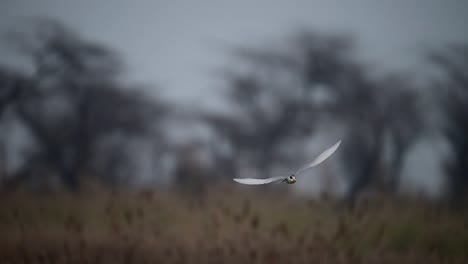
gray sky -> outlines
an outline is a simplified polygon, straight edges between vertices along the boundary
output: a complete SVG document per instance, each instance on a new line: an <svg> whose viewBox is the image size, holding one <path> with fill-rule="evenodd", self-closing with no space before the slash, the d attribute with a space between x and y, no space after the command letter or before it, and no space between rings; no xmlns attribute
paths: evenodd
<svg viewBox="0 0 468 264"><path fill-rule="evenodd" d="M120 52L128 66L128 79L161 87L168 97L183 103L208 102L204 105L216 106L219 102L213 94L216 90L216 80L211 73L215 67L226 65L225 46L271 44L271 41L282 41L285 36L301 28L307 27L321 31L350 33L355 35L363 58L384 70L391 69L417 71L424 68L421 58L425 48L437 48L449 43L468 42L468 1L462 0L314 0L261 0L257 1L247 0L209 0L204 1L156 0L139 1L117 0L110 1L88 0L3 0L0 4L0 32L4 33L20 25L26 18L47 16L63 22L87 38L107 44ZM408 176L404 179L407 183L416 182L428 192L437 193L440 183L437 151L431 138L429 141L415 148L410 158L418 165L406 169ZM15 62L14 54L0 46L0 64ZM419 175L425 179L413 178ZM432 164L431 168L422 164Z"/></svg>
<svg viewBox="0 0 468 264"><path fill-rule="evenodd" d="M0 30L4 32L16 26L24 19L31 16L46 16L59 19L86 37L100 41L117 49L123 55L129 69L129 78L151 84L159 84L171 98L175 98L183 102L193 102L199 99L213 101L211 96L214 86L214 78L209 72L215 67L226 62L222 47L226 45L250 45L277 40L300 27L309 27L323 31L334 31L355 33L364 58L386 69L417 69L422 46L437 47L450 42L468 41L468 1L460 0L366 0L340 1L336 0L260 1L241 0L231 1L222 0L200 1L158 0L138 1L117 0L109 1L85 0L78 1L64 0L3 0L0 6ZM10 55L0 48L0 63L7 61Z"/></svg>

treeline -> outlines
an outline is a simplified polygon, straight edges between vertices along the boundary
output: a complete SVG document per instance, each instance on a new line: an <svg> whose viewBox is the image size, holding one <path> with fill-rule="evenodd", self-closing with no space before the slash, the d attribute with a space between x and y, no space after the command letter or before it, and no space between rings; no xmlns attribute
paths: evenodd
<svg viewBox="0 0 468 264"><path fill-rule="evenodd" d="M79 191L80 183L87 178L96 179L112 185L135 181L135 142L142 142L155 148L154 163L162 163L163 157L169 153L175 163L169 173L174 184L193 191L203 192L205 183L245 175L263 177L275 173L281 168L290 168L301 164L308 152L307 144L326 128L332 143L338 137L343 139L339 161L348 187L345 196L352 201L367 188L393 193L398 191L403 167L408 153L419 139L432 133L441 134L449 147L451 155L443 161L447 185L446 196L456 203L466 199L468 180L468 45L453 45L444 50L427 51L427 66L438 71L423 84L409 74L394 73L376 75L371 68L359 59L353 38L345 35L310 32L298 32L277 47L239 48L229 50L233 62L217 72L225 85L220 90L231 110L224 113L208 112L191 109L181 115L177 107L155 96L145 94L142 88L122 80L122 64L118 55L107 47L86 40L57 22L42 19L33 26L31 32L11 35L8 40L19 54L26 56L31 63L31 71L20 71L7 67L0 67L0 115L3 133L11 123L19 124L26 132L30 143L24 152L22 165L12 171L3 169L3 188L9 190L26 181L42 184L50 178L60 179L62 184L73 191ZM181 129L191 129L193 124L206 128L209 140L187 140L182 143L170 139L176 122ZM7 148L2 148L4 162L0 166L6 167ZM428 125L435 117L433 113L440 117L435 126ZM4 147L6 132L1 134Z"/></svg>

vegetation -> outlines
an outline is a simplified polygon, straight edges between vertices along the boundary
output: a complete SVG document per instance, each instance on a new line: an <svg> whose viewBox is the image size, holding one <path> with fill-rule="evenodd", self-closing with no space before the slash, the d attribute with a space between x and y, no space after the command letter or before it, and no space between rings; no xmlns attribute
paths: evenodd
<svg viewBox="0 0 468 264"><path fill-rule="evenodd" d="M278 195L282 190L272 190L260 193L243 188L239 189L218 185L199 200L174 192L142 191L138 192L118 191L84 191L82 195L59 193L36 196L30 193L19 192L2 197L0 215L0 263L9 263L312 263L466 263L468 259L468 219L466 213L455 213L435 204L416 199L393 200L377 197L359 202L354 210L346 210L331 199L308 200L288 195Z"/></svg>

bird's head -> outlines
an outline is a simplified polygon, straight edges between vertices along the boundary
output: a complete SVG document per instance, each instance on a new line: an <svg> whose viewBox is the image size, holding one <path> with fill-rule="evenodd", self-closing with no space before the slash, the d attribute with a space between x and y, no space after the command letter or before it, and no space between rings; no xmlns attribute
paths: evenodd
<svg viewBox="0 0 468 264"><path fill-rule="evenodd" d="M294 175L290 175L287 179L287 183L290 184L294 184L296 181L296 177Z"/></svg>

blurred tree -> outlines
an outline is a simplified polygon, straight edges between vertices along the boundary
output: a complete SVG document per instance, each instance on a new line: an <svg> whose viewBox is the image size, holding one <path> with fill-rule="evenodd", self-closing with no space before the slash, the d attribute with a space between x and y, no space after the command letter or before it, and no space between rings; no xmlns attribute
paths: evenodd
<svg viewBox="0 0 468 264"><path fill-rule="evenodd" d="M234 157L251 161L262 173L269 175L272 164L290 163L300 159L298 149L317 127L325 122L336 122L345 129L342 150L346 158L342 161L350 177L350 185L347 197L351 200L355 199L358 193L371 184L379 185L383 171L390 170L391 177L386 182L387 188L393 190L397 189L400 170L404 155L418 133L420 121L418 113L416 92L408 78L396 75L380 80L371 79L368 69L354 58L355 52L352 39L344 35L330 35L311 32L301 32L290 39L286 46L278 49L238 49L235 54L241 61L239 69L229 69L225 75L228 82L228 97L234 106L234 114L230 116L218 116L210 119L215 128L227 138L234 150ZM393 148L391 164L384 164L384 154L389 143Z"/></svg>
<svg viewBox="0 0 468 264"><path fill-rule="evenodd" d="M450 195L453 203L460 203L466 199L468 184L468 45L456 45L447 50L430 54L430 60L438 66L443 72L444 79L438 82L439 91L438 96L444 114L443 132L445 136L453 154L452 158L446 162Z"/></svg>
<svg viewBox="0 0 468 264"><path fill-rule="evenodd" d="M3 113L7 107L20 99L24 94L24 90L26 86L26 80L24 76L17 72L10 70L5 67L0 67L0 119Z"/></svg>
<svg viewBox="0 0 468 264"><path fill-rule="evenodd" d="M122 157L126 143L133 139L142 137L150 132L154 133L157 129L158 119L165 113L165 106L159 102L150 99L138 90L125 84L118 79L121 67L121 63L115 53L103 46L86 41L57 22L49 20L39 20L31 34L16 34L12 38L21 52L32 59L34 71L31 76L10 78L10 82L15 84L13 91L21 91L27 95L14 104L14 111L34 138L38 146L36 150L28 155L28 162L11 178L9 188L32 175L37 166L46 166L49 171L57 173L68 188L75 191L79 189L80 176L96 174L95 162L98 158L97 153L109 157L107 167L117 168L118 163L126 162ZM106 153L102 151L106 143L116 146ZM110 177L111 181L117 179Z"/></svg>
<svg viewBox="0 0 468 264"><path fill-rule="evenodd" d="M280 166L290 165L298 161L298 152L293 152L288 144L310 135L314 126L314 122L308 118L313 114L315 105L310 103L311 98L308 93L309 90L300 74L300 62L287 55L271 51L248 49L237 49L234 54L245 61L248 70L227 69L223 71L224 76L228 82L229 86L226 94L232 104L234 114L229 116L214 114L208 115L208 120L229 143L232 157L237 157L237 166L247 166L258 169L258 174L271 176L273 165ZM223 162L228 168L232 171L232 163Z"/></svg>
<svg viewBox="0 0 468 264"><path fill-rule="evenodd" d="M379 96L381 105L384 125L386 129L386 134L391 148L389 160L386 169L387 175L386 184L391 192L395 192L399 188L400 177L405 155L415 142L424 130L425 126L420 105L418 86L413 83L411 77L403 75L391 75L379 81L378 87L380 87L381 93Z"/></svg>
<svg viewBox="0 0 468 264"><path fill-rule="evenodd" d="M190 194L192 199L195 197L201 198L206 192L207 186L214 184L213 180L210 176L209 170L203 164L197 156L197 149L200 150L200 147L193 143L181 146L177 150L177 161L174 174L174 186L183 194Z"/></svg>

